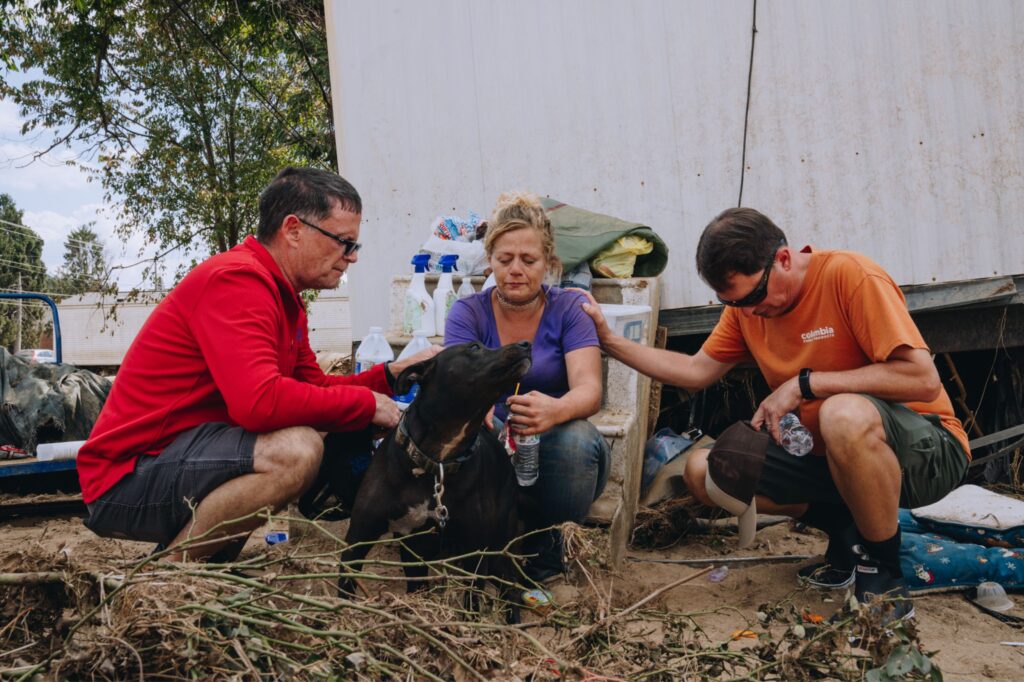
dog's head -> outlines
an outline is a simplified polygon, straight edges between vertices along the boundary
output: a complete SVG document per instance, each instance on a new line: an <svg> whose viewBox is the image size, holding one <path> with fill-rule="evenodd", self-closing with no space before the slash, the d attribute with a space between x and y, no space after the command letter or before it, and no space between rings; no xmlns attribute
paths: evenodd
<svg viewBox="0 0 1024 682"><path fill-rule="evenodd" d="M479 342L470 342L447 348L434 357L407 367L396 380L394 389L396 394L408 393L414 383L420 384L419 393L410 410L414 409L419 421L429 424L432 432L436 428L440 437L453 437L467 425L478 424L502 394L510 393L531 365L531 345L527 342L506 345L497 349L489 349Z"/></svg>

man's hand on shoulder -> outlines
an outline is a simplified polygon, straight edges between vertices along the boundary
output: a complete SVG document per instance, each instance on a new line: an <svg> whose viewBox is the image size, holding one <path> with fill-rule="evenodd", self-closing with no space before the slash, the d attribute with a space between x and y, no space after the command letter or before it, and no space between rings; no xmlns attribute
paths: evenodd
<svg viewBox="0 0 1024 682"><path fill-rule="evenodd" d="M598 303L590 292L580 289L570 289L576 291L586 297L587 302L582 304L582 308L585 313L592 318L595 324L597 334L600 345L605 348L608 342L615 335L609 326Z"/></svg>
<svg viewBox="0 0 1024 682"><path fill-rule="evenodd" d="M393 379L397 379L405 369L412 365L432 358L442 351L443 347L436 345L431 346L403 360L398 360L390 362L387 367Z"/></svg>
<svg viewBox="0 0 1024 682"><path fill-rule="evenodd" d="M387 429L393 428L398 424L400 413L396 404L392 398L376 392L372 392L376 403L376 409L372 421L373 424Z"/></svg>

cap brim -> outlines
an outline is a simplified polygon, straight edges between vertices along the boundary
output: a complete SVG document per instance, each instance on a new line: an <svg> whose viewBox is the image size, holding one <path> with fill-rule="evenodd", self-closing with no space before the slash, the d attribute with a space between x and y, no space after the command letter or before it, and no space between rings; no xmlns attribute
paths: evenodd
<svg viewBox="0 0 1024 682"><path fill-rule="evenodd" d="M705 488L708 495L718 506L736 515L738 521L739 549L747 548L753 542L756 531L757 514L756 507L756 498L752 498L748 504L737 499L720 489L708 472L705 478Z"/></svg>
<svg viewBox="0 0 1024 682"><path fill-rule="evenodd" d="M738 522L739 548L744 549L750 546L753 542L757 528L756 498L751 500L750 504L746 510L738 516Z"/></svg>

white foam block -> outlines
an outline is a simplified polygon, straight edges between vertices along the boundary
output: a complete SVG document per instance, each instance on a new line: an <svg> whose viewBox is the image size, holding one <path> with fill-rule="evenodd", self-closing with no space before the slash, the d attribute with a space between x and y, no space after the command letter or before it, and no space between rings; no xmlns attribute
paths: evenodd
<svg viewBox="0 0 1024 682"><path fill-rule="evenodd" d="M76 459L78 451L85 441L68 441L55 443L38 444L36 450L36 456L39 461L44 461Z"/></svg>

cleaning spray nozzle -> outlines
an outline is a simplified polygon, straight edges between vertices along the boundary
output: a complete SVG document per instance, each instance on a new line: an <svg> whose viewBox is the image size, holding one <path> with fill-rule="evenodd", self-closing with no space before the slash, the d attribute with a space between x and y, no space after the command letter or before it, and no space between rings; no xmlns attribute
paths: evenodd
<svg viewBox="0 0 1024 682"><path fill-rule="evenodd" d="M411 262L415 267L415 273L425 273L429 262L430 254L426 253L420 253L413 256Z"/></svg>
<svg viewBox="0 0 1024 682"><path fill-rule="evenodd" d="M458 258L458 254L445 254L440 257L439 262L443 272L452 272Z"/></svg>

